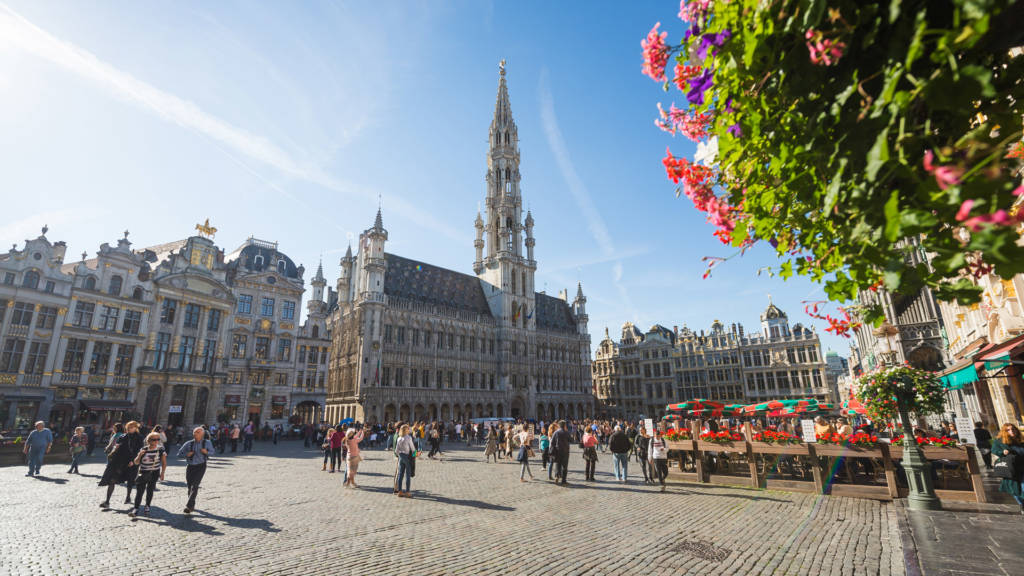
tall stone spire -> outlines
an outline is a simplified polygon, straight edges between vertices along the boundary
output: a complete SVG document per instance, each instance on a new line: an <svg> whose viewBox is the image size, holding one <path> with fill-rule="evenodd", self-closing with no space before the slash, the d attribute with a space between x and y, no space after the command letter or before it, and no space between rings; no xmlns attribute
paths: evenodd
<svg viewBox="0 0 1024 576"><path fill-rule="evenodd" d="M489 150L487 158L487 183L485 240L487 260L503 256L521 256L523 247L522 200L520 189L519 156L517 127L513 118L506 79L506 70L503 61L500 66L499 83L494 114L489 131Z"/></svg>

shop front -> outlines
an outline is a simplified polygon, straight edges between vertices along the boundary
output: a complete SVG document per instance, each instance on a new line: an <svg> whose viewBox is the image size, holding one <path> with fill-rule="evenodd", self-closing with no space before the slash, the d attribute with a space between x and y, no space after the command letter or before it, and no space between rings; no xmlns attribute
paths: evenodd
<svg viewBox="0 0 1024 576"><path fill-rule="evenodd" d="M220 421L225 422L237 422L240 413L241 401L241 395L229 395L224 396L223 408L219 418Z"/></svg>
<svg viewBox="0 0 1024 576"><path fill-rule="evenodd" d="M35 395L18 393L12 394L8 393L3 395L3 401L0 405L0 427L3 431L4 436L21 434L29 432L33 427L35 422L42 419L41 408L47 399L44 395Z"/></svg>
<svg viewBox="0 0 1024 576"><path fill-rule="evenodd" d="M288 407L288 397L283 395L274 395L271 399L271 405L270 420L279 420L285 418Z"/></svg>
<svg viewBox="0 0 1024 576"><path fill-rule="evenodd" d="M990 345L982 349L974 357L975 365L988 383L996 418L999 424L1010 423L1020 424L1024 415L1024 380L1022 380L1022 368L1024 368L1024 334L995 345Z"/></svg>
<svg viewBox="0 0 1024 576"><path fill-rule="evenodd" d="M77 424L83 426L97 424L103 429L107 429L117 422L125 422L133 407L133 403L128 400L98 399L81 399L79 403L79 416Z"/></svg>

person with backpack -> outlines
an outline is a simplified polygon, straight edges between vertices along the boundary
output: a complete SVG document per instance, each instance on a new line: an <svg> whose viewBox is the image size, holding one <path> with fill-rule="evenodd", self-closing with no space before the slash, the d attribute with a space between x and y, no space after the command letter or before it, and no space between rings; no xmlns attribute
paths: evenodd
<svg viewBox="0 0 1024 576"><path fill-rule="evenodd" d="M193 431L193 439L183 444L177 454L179 458L185 457L187 463L186 468L186 482L188 493L188 500L184 510L184 514L190 514L195 508L196 499L200 484L205 474L209 456L214 453L214 447L211 441L205 437L205 430L201 427L196 427Z"/></svg>
<svg viewBox="0 0 1024 576"><path fill-rule="evenodd" d="M427 458L434 459L434 456L440 452L441 434L440 427L441 425L435 422L429 432L429 441L431 448Z"/></svg>

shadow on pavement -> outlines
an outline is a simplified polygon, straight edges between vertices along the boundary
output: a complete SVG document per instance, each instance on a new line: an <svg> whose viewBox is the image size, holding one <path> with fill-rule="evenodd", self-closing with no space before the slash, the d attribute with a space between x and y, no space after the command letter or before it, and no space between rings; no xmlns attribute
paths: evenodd
<svg viewBox="0 0 1024 576"><path fill-rule="evenodd" d="M275 527L273 523L267 520L259 519L236 518L218 515L199 510L192 513L192 518L199 516L219 521L231 527L247 529L258 529L265 532L273 533L282 532L279 528Z"/></svg>
<svg viewBox="0 0 1024 576"><path fill-rule="evenodd" d="M68 479L56 478L52 478L44 476L38 474L32 477L38 480L58 484L64 484L68 482Z"/></svg>

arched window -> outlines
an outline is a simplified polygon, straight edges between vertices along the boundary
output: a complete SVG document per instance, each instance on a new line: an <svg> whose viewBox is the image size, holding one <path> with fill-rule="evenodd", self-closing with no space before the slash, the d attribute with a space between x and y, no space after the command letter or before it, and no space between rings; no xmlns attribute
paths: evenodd
<svg viewBox="0 0 1024 576"><path fill-rule="evenodd" d="M92 276L88 276L84 282L84 288L88 290L96 290L96 278Z"/></svg>
<svg viewBox="0 0 1024 576"><path fill-rule="evenodd" d="M263 268L264 260L263 255L256 255L253 260L253 265L256 270L260 270Z"/></svg>
<svg viewBox="0 0 1024 576"><path fill-rule="evenodd" d="M319 327L315 325L314 325L311 332L312 338L319 338Z"/></svg>
<svg viewBox="0 0 1024 576"><path fill-rule="evenodd" d="M283 275L285 275L286 269L286 264L285 260L281 259L279 259L277 263L277 268L279 273Z"/></svg>
<svg viewBox="0 0 1024 576"><path fill-rule="evenodd" d="M143 298L143 291L142 287L136 286L133 291L132 298L134 300L142 300Z"/></svg>
<svg viewBox="0 0 1024 576"><path fill-rule="evenodd" d="M34 270L30 270L25 273L23 279L23 286L27 288L36 289L38 288L40 277L38 272Z"/></svg>
<svg viewBox="0 0 1024 576"><path fill-rule="evenodd" d="M122 288L123 281L122 277L118 275L111 276L108 292L112 295L120 295Z"/></svg>

